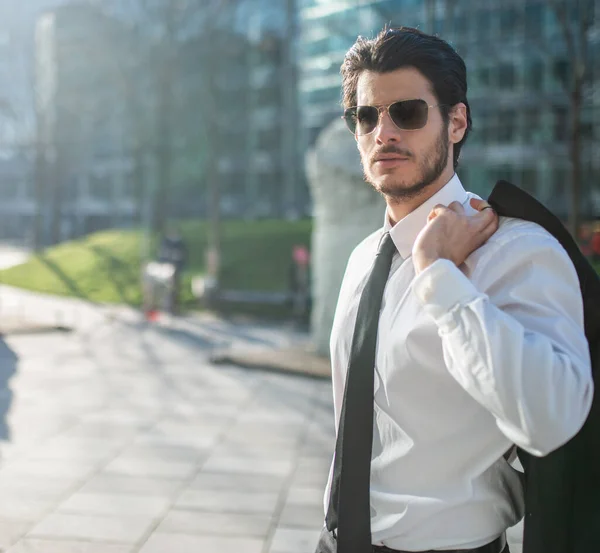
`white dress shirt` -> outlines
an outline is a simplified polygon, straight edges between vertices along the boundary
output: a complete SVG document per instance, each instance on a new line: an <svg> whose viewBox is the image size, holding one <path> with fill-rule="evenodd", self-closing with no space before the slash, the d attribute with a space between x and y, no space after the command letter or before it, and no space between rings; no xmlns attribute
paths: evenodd
<svg viewBox="0 0 600 553"><path fill-rule="evenodd" d="M465 192L457 175L439 192L391 228L387 214L384 227L366 238L351 254L341 289L331 337L332 372L336 426L340 417L345 380L359 299L383 232L388 229L397 249L385 291L380 316L374 387L374 435L371 469L371 523L373 543L410 551L479 547L493 540L523 517L523 493L518 476L502 456L514 443L535 456L543 456L565 443L579 431L590 409L593 392L589 351L583 328L583 307L577 275L568 255L556 239L537 224L501 217L498 231L459 268L447 260L438 260L416 277L411 257L412 247L433 206L459 201L468 213L474 213L468 199L478 196ZM325 513L329 502L332 471L325 495Z"/></svg>

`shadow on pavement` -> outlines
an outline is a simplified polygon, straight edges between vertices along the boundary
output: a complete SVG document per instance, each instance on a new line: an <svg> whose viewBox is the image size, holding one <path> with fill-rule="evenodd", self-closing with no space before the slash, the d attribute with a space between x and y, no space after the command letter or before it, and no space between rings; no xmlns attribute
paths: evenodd
<svg viewBox="0 0 600 553"><path fill-rule="evenodd" d="M225 317L220 321L210 321L197 318L193 317L185 317L185 322L196 328L209 332L215 335L220 335L229 340L242 341L251 344L277 347L279 342L276 338L270 339L262 332L262 336L256 336L256 329L258 328L264 331L274 327L263 322L259 321L251 323L236 323L234 317Z"/></svg>
<svg viewBox="0 0 600 553"><path fill-rule="evenodd" d="M96 255L104 260L110 268L110 273L106 276L112 283L117 292L122 303L130 305L134 305L136 299L129 294L134 290L141 277L133 270L131 266L115 256L108 250L100 246L89 246L89 249Z"/></svg>
<svg viewBox="0 0 600 553"><path fill-rule="evenodd" d="M0 337L0 441L9 441L11 438L10 429L8 425L7 418L12 402L13 394L9 385L9 381L16 372L17 368L17 356L9 347L4 340Z"/></svg>
<svg viewBox="0 0 600 553"><path fill-rule="evenodd" d="M51 270L65 285L74 296L84 300L91 301L85 292L80 289L76 282L65 273L58 265L43 254L38 254L37 258Z"/></svg>

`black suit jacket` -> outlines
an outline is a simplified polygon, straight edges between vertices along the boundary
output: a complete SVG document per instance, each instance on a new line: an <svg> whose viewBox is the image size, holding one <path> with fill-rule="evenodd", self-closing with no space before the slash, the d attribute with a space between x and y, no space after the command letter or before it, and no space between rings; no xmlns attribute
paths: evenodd
<svg viewBox="0 0 600 553"><path fill-rule="evenodd" d="M523 553L600 553L600 392L595 394L589 416L580 432L566 444L544 457L535 457L522 450L517 453L525 470L525 508ZM539 224L556 237L568 253L578 274L584 305L585 332L590 348L593 376L596 382L600 364L600 279L561 222L539 202L519 188L505 181L499 181L494 188L488 201L500 215L528 220Z"/></svg>

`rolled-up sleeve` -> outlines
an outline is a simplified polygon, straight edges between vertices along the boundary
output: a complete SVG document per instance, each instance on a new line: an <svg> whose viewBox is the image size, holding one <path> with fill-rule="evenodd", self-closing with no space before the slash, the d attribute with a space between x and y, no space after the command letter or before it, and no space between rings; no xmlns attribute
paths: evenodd
<svg viewBox="0 0 600 553"><path fill-rule="evenodd" d="M413 282L413 290L427 312L436 322L443 346L445 362L450 373L471 396L493 414L501 431L514 443L534 455L543 456L564 444L580 430L590 410L593 393L589 347L583 330L583 307L577 274L568 255L552 236L539 232L488 247L469 278L449 260L439 260L418 275Z"/></svg>

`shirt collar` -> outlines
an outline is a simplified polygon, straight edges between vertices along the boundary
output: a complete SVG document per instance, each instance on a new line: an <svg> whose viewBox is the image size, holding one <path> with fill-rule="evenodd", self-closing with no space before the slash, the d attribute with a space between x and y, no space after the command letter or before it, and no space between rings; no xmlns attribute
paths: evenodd
<svg viewBox="0 0 600 553"><path fill-rule="evenodd" d="M385 214L384 231L389 231L393 241L398 251L404 260L411 255L413 245L419 233L425 226L427 222L427 217L434 206L440 204L446 206L455 201L457 201L464 205L468 201L468 197L467 193L464 189L458 175L454 174L451 180L440 190L425 202L398 222L392 228L387 209Z"/></svg>

